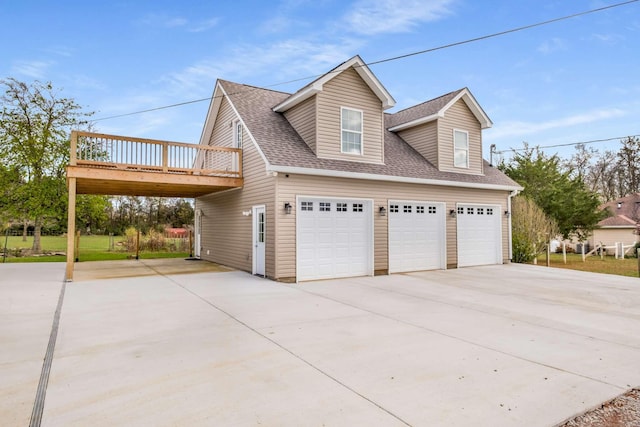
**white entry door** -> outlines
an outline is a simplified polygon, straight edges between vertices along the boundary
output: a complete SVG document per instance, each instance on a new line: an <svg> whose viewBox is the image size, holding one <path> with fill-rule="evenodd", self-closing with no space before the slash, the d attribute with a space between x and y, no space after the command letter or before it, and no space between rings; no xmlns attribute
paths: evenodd
<svg viewBox="0 0 640 427"><path fill-rule="evenodd" d="M392 273L425 270L446 269L446 248L445 229L446 225L445 204L436 202L396 201L389 201L389 272Z"/></svg>
<svg viewBox="0 0 640 427"><path fill-rule="evenodd" d="M497 205L459 204L457 208L457 227L458 267L498 264L502 264L501 207Z"/></svg>
<svg viewBox="0 0 640 427"><path fill-rule="evenodd" d="M326 198L302 198L298 198L296 211L297 229L296 251L297 257L297 281L369 275L373 275L373 217L371 200Z"/></svg>
<svg viewBox="0 0 640 427"><path fill-rule="evenodd" d="M253 224L253 274L258 275L265 276L265 247L266 231L265 210L265 206L256 206L252 208Z"/></svg>

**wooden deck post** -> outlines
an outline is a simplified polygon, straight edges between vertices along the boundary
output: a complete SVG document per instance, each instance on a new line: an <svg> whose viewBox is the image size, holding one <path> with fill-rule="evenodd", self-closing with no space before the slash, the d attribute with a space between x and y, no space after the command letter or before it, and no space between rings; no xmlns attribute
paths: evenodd
<svg viewBox="0 0 640 427"><path fill-rule="evenodd" d="M69 282L73 281L74 262L75 256L74 257L75 242L75 228L76 206L76 178L68 178L68 191L69 195L68 200L68 219L67 236L66 271L65 280Z"/></svg>

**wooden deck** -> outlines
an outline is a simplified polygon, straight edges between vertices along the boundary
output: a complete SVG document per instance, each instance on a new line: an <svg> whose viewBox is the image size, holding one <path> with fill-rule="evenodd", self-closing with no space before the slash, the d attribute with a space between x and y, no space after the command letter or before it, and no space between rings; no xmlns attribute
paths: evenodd
<svg viewBox="0 0 640 427"><path fill-rule="evenodd" d="M207 146L94 133L73 131L71 135L70 150L70 160L67 170L67 181L69 193L66 281L73 280L75 220L77 194L178 197L192 198L220 191L242 187L243 183L242 168L242 149Z"/></svg>
<svg viewBox="0 0 640 427"><path fill-rule="evenodd" d="M186 197L190 198L242 186L242 150L233 148L205 146L174 142L74 131L71 138L70 162L67 168L67 179L76 178L76 193L83 194L124 195L175 197Z"/></svg>

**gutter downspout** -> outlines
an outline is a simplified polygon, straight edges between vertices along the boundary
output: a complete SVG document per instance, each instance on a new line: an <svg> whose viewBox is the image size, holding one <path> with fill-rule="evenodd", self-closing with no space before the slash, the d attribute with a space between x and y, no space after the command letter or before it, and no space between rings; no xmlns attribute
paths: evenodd
<svg viewBox="0 0 640 427"><path fill-rule="evenodd" d="M509 213L508 219L508 255L509 263L513 262L512 261L512 230L511 199L519 193L519 190L512 190L509 194L507 201L507 209Z"/></svg>

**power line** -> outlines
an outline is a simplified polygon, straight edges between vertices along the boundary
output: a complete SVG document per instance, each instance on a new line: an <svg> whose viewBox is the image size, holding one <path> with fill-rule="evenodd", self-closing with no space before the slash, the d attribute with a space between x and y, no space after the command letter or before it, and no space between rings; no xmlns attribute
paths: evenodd
<svg viewBox="0 0 640 427"><path fill-rule="evenodd" d="M598 139L578 142L558 144L541 146L539 145L531 147L532 148L551 148L571 146L592 144L593 143L614 141L615 140L622 140L626 138L635 138L640 137L640 133L636 135L627 135L619 137L614 137L603 139ZM524 151L530 148L512 148L507 150L495 151L492 153L496 154L503 154L503 153Z"/></svg>
<svg viewBox="0 0 640 427"><path fill-rule="evenodd" d="M397 56L370 62L363 65L370 66L402 59L462 45L489 39L546 25L602 11L619 7L640 1L640 0L629 0L623 2L572 14L540 22L498 32L482 36L427 49ZM215 97L211 97L203 98L132 112L104 117L92 120L94 122L129 116L166 109L207 101L211 101ZM308 76L264 86L266 88L280 86L296 82L318 78L328 73L323 74ZM256 90L257 88L245 90Z"/></svg>
<svg viewBox="0 0 640 427"><path fill-rule="evenodd" d="M366 65L373 65L405 58L444 49L466 44L484 40L500 36L525 30L541 26L590 14L637 2L638 0L631 0L623 2L573 14L540 22L503 31L462 41L424 50L406 54L369 63Z"/></svg>

